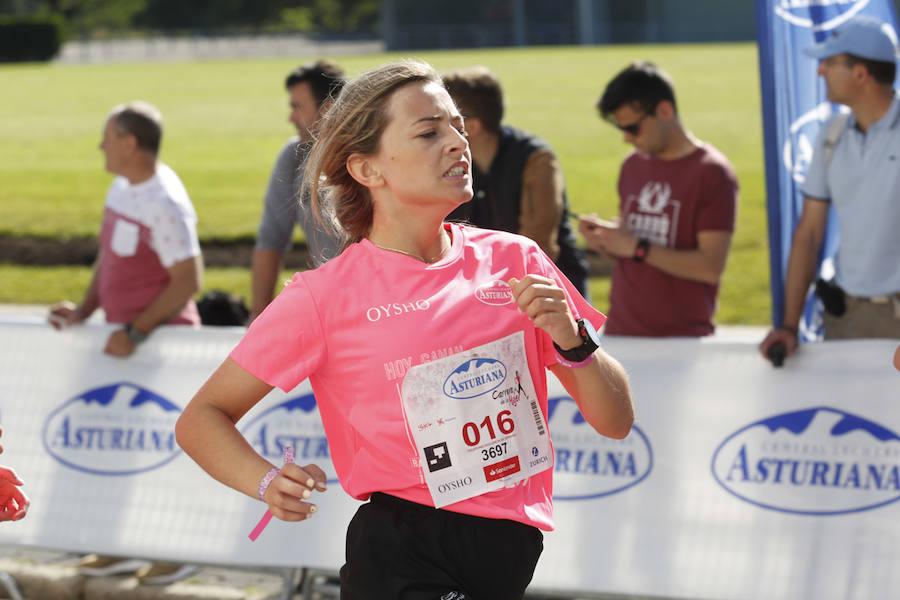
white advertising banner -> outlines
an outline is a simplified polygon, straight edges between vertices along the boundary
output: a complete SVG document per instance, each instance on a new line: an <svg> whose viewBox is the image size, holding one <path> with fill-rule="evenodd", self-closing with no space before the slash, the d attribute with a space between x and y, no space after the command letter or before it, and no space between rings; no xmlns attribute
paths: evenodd
<svg viewBox="0 0 900 600"><path fill-rule="evenodd" d="M602 439L584 422L571 399L552 376L548 420L554 446L556 532L545 534L545 548L531 587L575 594L610 592L684 598L839 599L893 597L900 582L900 412L896 408L900 375L889 364L897 342L868 340L809 345L779 370L759 357L755 339L663 339L605 338L603 345L629 369L637 412L636 426L625 440ZM293 525L274 519L255 543L247 538L266 506L212 481L176 446L172 427L182 408L242 335L241 328L162 328L128 360L106 357L101 351L110 328L93 324L58 333L37 320L0 320L0 413L5 451L0 461L17 470L33 503L25 520L0 526L0 543L201 563L338 569L342 563L346 525L358 505L337 484L313 395L306 383L287 394L274 390L237 425L250 443L278 465L285 445L294 445L298 464L317 463L329 474L329 491L314 498L320 509L313 519Z"/></svg>

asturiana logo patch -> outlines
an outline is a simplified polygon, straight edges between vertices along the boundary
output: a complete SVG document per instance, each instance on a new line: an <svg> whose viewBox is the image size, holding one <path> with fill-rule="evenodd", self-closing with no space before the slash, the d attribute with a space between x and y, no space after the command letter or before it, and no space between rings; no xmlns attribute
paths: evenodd
<svg viewBox="0 0 900 600"><path fill-rule="evenodd" d="M475 290L475 297L484 304L499 306L509 304L513 302L513 296L511 288L507 282L500 280L494 280L481 285Z"/></svg>
<svg viewBox="0 0 900 600"><path fill-rule="evenodd" d="M281 465L284 447L293 446L295 453L295 462L299 464L313 463L325 471L328 483L336 483L338 479L331 458L325 433L313 393L289 399L268 409L256 416L243 427L242 433L255 450L274 464Z"/></svg>
<svg viewBox="0 0 900 600"><path fill-rule="evenodd" d="M775 14L791 24L801 27L811 28L815 31L827 31L837 27L848 20L861 11L869 4L871 0L781 0L775 3L774 10ZM814 10L817 15L816 19L811 18Z"/></svg>
<svg viewBox="0 0 900 600"><path fill-rule="evenodd" d="M872 509L900 500L900 436L882 425L834 408L818 407L773 416L747 425L726 438L717 449L712 460L713 476L722 487L740 499L763 508L804 515L836 515Z"/></svg>
<svg viewBox="0 0 900 600"><path fill-rule="evenodd" d="M464 362L449 375L443 385L443 391L446 396L457 399L465 399L472 398L491 391L501 385L507 377L507 369L501 361L489 358L473 358Z"/></svg>
<svg viewBox="0 0 900 600"><path fill-rule="evenodd" d="M53 458L70 468L93 474L121 476L134 474L158 468L175 458L180 451L175 441L174 425L182 410L163 396L128 381L88 390L65 402L49 415L44 425L42 437L45 448Z"/></svg>
<svg viewBox="0 0 900 600"><path fill-rule="evenodd" d="M653 465L653 454L649 440L640 427L634 425L630 434L623 441L600 436L584 419L572 398L564 396L551 398L548 403L549 421L553 435L555 455L554 476L554 500L582 500L601 497L621 492L636 485L648 477Z"/></svg>

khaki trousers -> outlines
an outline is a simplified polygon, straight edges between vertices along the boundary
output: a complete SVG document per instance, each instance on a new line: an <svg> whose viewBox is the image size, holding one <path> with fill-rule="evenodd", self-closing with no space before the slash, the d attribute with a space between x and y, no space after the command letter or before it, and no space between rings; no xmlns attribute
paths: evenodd
<svg viewBox="0 0 900 600"><path fill-rule="evenodd" d="M840 318L825 312L824 315L825 340L863 338L879 338L900 339L900 293L891 296L875 298L863 298L846 295L846 311Z"/></svg>

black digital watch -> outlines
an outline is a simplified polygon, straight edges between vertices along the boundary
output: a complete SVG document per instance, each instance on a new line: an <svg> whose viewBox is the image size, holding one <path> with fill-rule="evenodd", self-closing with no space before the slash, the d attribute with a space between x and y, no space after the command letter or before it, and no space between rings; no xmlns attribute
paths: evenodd
<svg viewBox="0 0 900 600"><path fill-rule="evenodd" d="M557 353L564 359L572 363L580 363L588 359L600 345L600 339L596 330L590 321L583 319L577 319L576 323L578 327L578 334L582 341L581 345L575 347L567 350L562 350L554 341L554 347Z"/></svg>

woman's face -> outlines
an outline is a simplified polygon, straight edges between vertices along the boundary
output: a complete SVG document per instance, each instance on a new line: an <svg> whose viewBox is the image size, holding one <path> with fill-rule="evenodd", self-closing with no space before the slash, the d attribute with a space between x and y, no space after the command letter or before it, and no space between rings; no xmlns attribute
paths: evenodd
<svg viewBox="0 0 900 600"><path fill-rule="evenodd" d="M402 206L443 204L448 213L460 204L470 200L473 194L469 145L466 138L463 119L447 92L440 84L433 82L415 82L404 86L395 91L388 102L387 110L389 120L380 140L379 151L373 158L373 165L382 177L385 188L392 193L386 197L396 199Z"/></svg>

